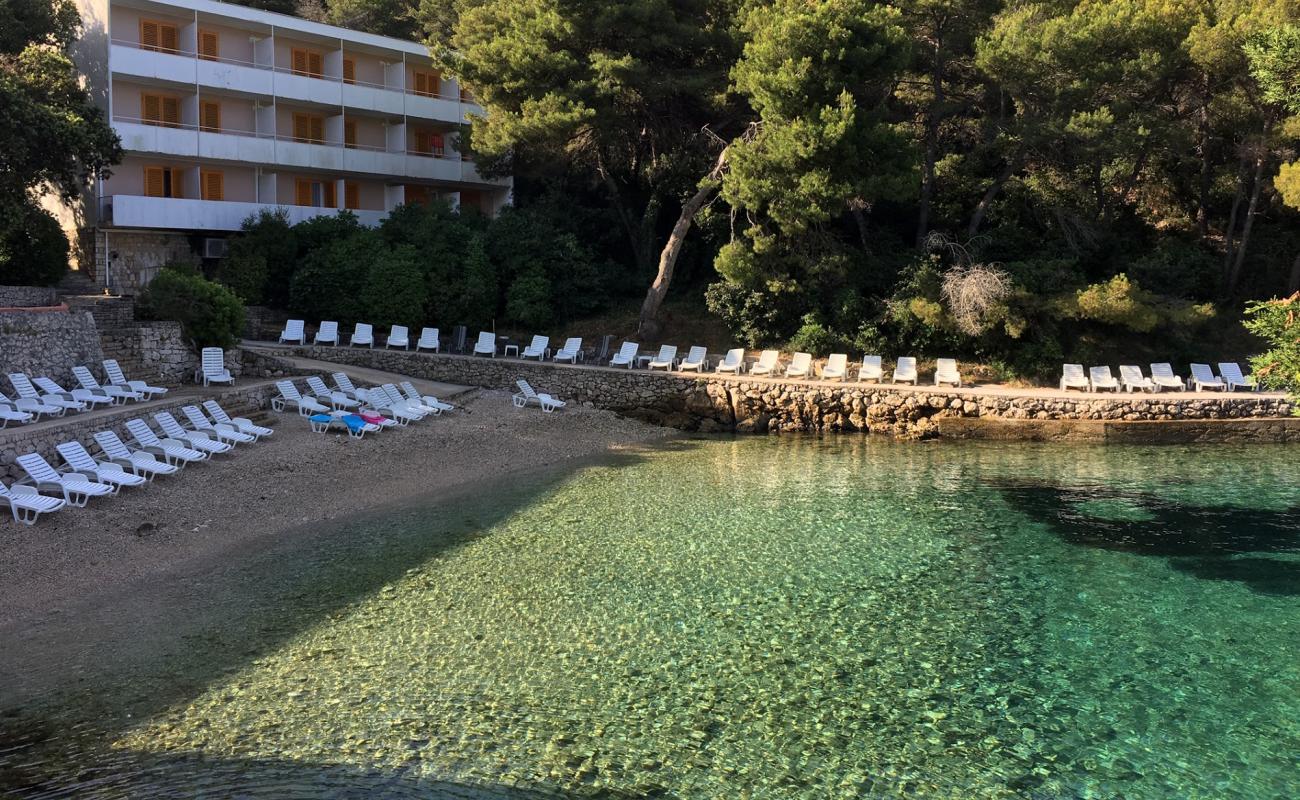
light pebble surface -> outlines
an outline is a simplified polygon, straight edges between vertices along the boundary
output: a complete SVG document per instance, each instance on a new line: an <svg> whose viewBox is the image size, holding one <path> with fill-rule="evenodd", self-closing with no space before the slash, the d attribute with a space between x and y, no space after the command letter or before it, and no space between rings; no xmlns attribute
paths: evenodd
<svg viewBox="0 0 1300 800"><path fill-rule="evenodd" d="M117 497L92 499L87 508L70 508L44 517L33 527L17 526L8 515L0 525L0 631L95 597L129 589L132 583L166 575L270 539L310 532L310 524L398 503L465 490L478 484L488 487L515 472L536 470L674 436L674 432L581 406L546 415L536 408L514 409L507 393L478 391L455 400L463 409L354 441L336 429L325 435L312 434L306 421L293 413L271 414L275 435L259 443L239 445L234 452L185 469L140 489L124 489Z"/></svg>

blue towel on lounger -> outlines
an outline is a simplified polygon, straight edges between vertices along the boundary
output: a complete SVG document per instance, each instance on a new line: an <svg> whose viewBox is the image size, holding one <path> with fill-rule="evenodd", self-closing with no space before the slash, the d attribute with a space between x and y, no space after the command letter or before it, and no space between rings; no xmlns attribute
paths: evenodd
<svg viewBox="0 0 1300 800"><path fill-rule="evenodd" d="M348 414L341 417L342 421L346 424L349 429L353 431L363 429L367 423L359 415L353 414Z"/></svg>

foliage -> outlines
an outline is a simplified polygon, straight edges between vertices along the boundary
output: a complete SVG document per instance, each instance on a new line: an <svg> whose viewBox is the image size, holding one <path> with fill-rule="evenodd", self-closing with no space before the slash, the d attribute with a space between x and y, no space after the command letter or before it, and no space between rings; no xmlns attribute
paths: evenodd
<svg viewBox="0 0 1300 800"><path fill-rule="evenodd" d="M67 270L69 246L61 227L50 214L34 206L26 205L20 209L21 219L6 232L0 230L0 284L46 286L57 285Z"/></svg>
<svg viewBox="0 0 1300 800"><path fill-rule="evenodd" d="M204 278L188 265L166 267L151 281L139 298L138 310L145 319L175 320L180 322L186 336L198 347L231 347L237 342L244 326L244 307L237 296L224 286Z"/></svg>
<svg viewBox="0 0 1300 800"><path fill-rule="evenodd" d="M1249 331L1265 340L1271 349L1251 359L1252 371L1261 384L1267 388L1286 390L1300 402L1300 317L1300 292L1287 298L1252 303L1247 307L1245 326Z"/></svg>
<svg viewBox="0 0 1300 800"><path fill-rule="evenodd" d="M835 351L844 351L849 349L850 343L844 338L833 333L827 329L816 315L809 314L804 318L803 324L790 340L789 347L793 350L807 352L815 356L823 356Z"/></svg>
<svg viewBox="0 0 1300 800"><path fill-rule="evenodd" d="M298 248L295 228L289 225L286 213L278 211L264 211L244 221L240 235L230 239L228 256L221 265L219 279L230 288L247 304L286 307L288 303L290 279L298 256Z"/></svg>
<svg viewBox="0 0 1300 800"><path fill-rule="evenodd" d="M360 299L367 321L380 326L400 325L415 326L423 319L426 290L424 275L419 263L419 254L412 245L405 244L383 249L372 255L368 274Z"/></svg>
<svg viewBox="0 0 1300 800"><path fill-rule="evenodd" d="M307 252L291 280L289 309L296 314L312 319L325 319L347 321L361 321L367 309L363 302L370 265L380 247L379 234L362 228L348 236L335 238L321 237L319 247Z"/></svg>

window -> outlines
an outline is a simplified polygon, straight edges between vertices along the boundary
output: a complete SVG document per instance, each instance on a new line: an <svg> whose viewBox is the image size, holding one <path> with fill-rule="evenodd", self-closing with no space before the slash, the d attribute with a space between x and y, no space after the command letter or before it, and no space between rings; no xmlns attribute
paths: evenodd
<svg viewBox="0 0 1300 800"><path fill-rule="evenodd" d="M219 59L219 34L214 31L208 31L200 30L198 34L198 42L199 58L201 59L214 61Z"/></svg>
<svg viewBox="0 0 1300 800"><path fill-rule="evenodd" d="M174 198L179 198L183 196L181 189L181 174L179 169L161 166L145 166L144 171L144 181L145 195L149 197Z"/></svg>
<svg viewBox="0 0 1300 800"><path fill-rule="evenodd" d="M202 199L218 201L224 200L224 172L216 170L201 170L201 183Z"/></svg>
<svg viewBox="0 0 1300 800"><path fill-rule="evenodd" d="M344 143L345 147L354 148L357 144L357 120L344 120Z"/></svg>
<svg viewBox="0 0 1300 800"><path fill-rule="evenodd" d="M359 184L348 180L345 184L345 198L344 207L350 209L357 209L360 207L359 194Z"/></svg>
<svg viewBox="0 0 1300 800"><path fill-rule="evenodd" d="M406 185L404 195L406 204L429 204L431 197L429 187L416 185Z"/></svg>
<svg viewBox="0 0 1300 800"><path fill-rule="evenodd" d="M472 103L476 102L470 90L461 83L458 88L460 100L467 103Z"/></svg>
<svg viewBox="0 0 1300 800"><path fill-rule="evenodd" d="M336 208L335 182L300 178L295 180L295 204L302 206Z"/></svg>
<svg viewBox="0 0 1300 800"><path fill-rule="evenodd" d="M324 118L320 115L301 113L293 113L293 139L298 142L311 143L324 143Z"/></svg>
<svg viewBox="0 0 1300 800"><path fill-rule="evenodd" d="M343 81L346 83L353 84L356 82L355 73L355 60L350 58L344 58L342 63Z"/></svg>
<svg viewBox="0 0 1300 800"><path fill-rule="evenodd" d="M321 77L323 73L323 57L320 52L292 47L291 51L292 65L292 73L299 75L305 75L311 77Z"/></svg>
<svg viewBox="0 0 1300 800"><path fill-rule="evenodd" d="M141 49L174 53L179 52L179 41L178 28L176 24L142 19L140 23L140 43Z"/></svg>
<svg viewBox="0 0 1300 800"><path fill-rule="evenodd" d="M444 141L442 135L434 131L423 129L417 129L414 133L415 144L414 153L442 157L444 153Z"/></svg>
<svg viewBox="0 0 1300 800"><path fill-rule="evenodd" d="M221 108L219 102L211 101L204 101L200 103L200 130L204 132L211 132L216 133L221 131Z"/></svg>
<svg viewBox="0 0 1300 800"><path fill-rule="evenodd" d="M180 127L180 118L179 97L145 93L141 97L141 115L143 124L171 127Z"/></svg>
<svg viewBox="0 0 1300 800"><path fill-rule="evenodd" d="M414 93L426 96L438 96L440 85L439 73L431 71L419 70L415 70L413 74L414 76Z"/></svg>

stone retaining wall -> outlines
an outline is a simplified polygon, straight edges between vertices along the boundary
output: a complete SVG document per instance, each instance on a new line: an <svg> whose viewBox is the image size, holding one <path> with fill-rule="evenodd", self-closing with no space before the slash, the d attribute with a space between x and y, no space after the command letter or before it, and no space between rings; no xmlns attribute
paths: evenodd
<svg viewBox="0 0 1300 800"><path fill-rule="evenodd" d="M0 312L0 372L24 372L31 376L47 376L65 386L76 385L71 373L71 366L82 364L98 364L103 357L100 338L93 319L89 313L76 311L52 311L37 313L21 311ZM6 393L13 394L7 380L3 383Z"/></svg>
<svg viewBox="0 0 1300 800"><path fill-rule="evenodd" d="M51 287L15 286L0 286L0 308L29 308L54 306L58 304L57 291Z"/></svg>
<svg viewBox="0 0 1300 800"><path fill-rule="evenodd" d="M851 384L819 383L709 375L700 376L495 359L354 348L308 347L294 349L309 358L396 372L434 381L514 391L516 378L525 378L537 389L571 401L686 430L756 432L867 431L922 438L940 435L940 419L1137 421L1255 419L1290 417L1292 409L1287 399L1276 395L1212 394L1175 398L1165 395L1007 395L981 392L977 389L937 390Z"/></svg>

